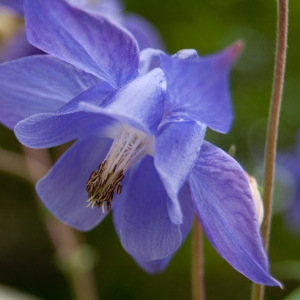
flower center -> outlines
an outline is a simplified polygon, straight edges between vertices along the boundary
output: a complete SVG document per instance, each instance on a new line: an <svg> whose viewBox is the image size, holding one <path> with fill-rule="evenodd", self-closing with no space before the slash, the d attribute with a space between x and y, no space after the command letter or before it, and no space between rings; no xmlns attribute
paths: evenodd
<svg viewBox="0 0 300 300"><path fill-rule="evenodd" d="M111 203L113 199L114 193L121 194L122 190L122 186L121 183L124 178L124 174L131 166L137 162L146 154L152 152L153 138L138 130L128 126L123 125L112 145L104 161L99 165L98 169L92 172L86 183L86 190L88 194L87 207L95 208L93 206L102 207L102 212L105 212L104 204L106 203L107 212L111 210Z"/></svg>

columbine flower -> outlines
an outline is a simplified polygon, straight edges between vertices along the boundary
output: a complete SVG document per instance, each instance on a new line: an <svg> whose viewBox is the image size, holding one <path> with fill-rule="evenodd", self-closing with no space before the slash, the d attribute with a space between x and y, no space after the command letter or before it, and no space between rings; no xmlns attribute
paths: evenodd
<svg viewBox="0 0 300 300"><path fill-rule="evenodd" d="M277 160L280 166L286 170L287 174L291 175L289 178L288 194L287 196L291 201L291 202L287 209L285 216L286 221L290 229L296 234L300 234L300 173L300 133L298 133L296 144L294 149L290 149L285 151L278 154L278 158ZM284 176L283 174L279 174L280 176Z"/></svg>
<svg viewBox="0 0 300 300"><path fill-rule="evenodd" d="M44 148L55 146L76 139L74 143L56 163L47 175L37 183L37 193L51 212L64 222L80 230L88 230L96 226L112 210L116 230L123 246L143 268L150 272L157 272L163 269L185 238L190 229L195 211L214 248L236 269L255 282L271 285L279 284L268 272L267 259L262 247L254 206L248 182L244 172L235 160L218 148L203 140L207 126L222 133L229 129L232 117L228 85L228 75L231 65L241 48L238 43L215 55L200 58L194 50L184 50L173 56L169 56L158 50L145 49L140 57L136 43L132 36L103 17L89 14L59 0L27 0L25 8L29 41L52 56L30 57L2 65L0 70L1 104L0 120L7 126L14 129L20 141L29 147Z"/></svg>

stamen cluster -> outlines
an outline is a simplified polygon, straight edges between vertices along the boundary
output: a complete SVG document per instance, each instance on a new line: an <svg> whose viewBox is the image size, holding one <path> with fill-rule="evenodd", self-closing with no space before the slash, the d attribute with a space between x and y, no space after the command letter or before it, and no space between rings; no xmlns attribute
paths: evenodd
<svg viewBox="0 0 300 300"><path fill-rule="evenodd" d="M120 184L124 177L123 170L116 172L117 166L115 163L113 170L105 176L104 172L107 166L107 159L102 163L101 163L96 171L93 171L86 183L86 190L88 193L89 198L88 201L89 202L88 207L90 206L93 208L94 206L101 207L102 205L102 210L104 210L104 204L106 201L107 211L111 211L111 202L113 198L114 192L117 192L117 194L121 194L122 189L122 185Z"/></svg>

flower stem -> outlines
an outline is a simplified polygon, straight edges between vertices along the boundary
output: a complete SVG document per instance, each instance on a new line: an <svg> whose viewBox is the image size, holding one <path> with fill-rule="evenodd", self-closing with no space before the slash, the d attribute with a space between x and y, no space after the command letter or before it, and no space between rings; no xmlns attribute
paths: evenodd
<svg viewBox="0 0 300 300"><path fill-rule="evenodd" d="M270 235L272 212L273 187L276 153L276 147L277 141L279 120L283 87L286 59L287 43L288 21L288 0L278 0L278 15L277 32L276 53L274 71L272 94L269 113L269 117L266 141L265 154L265 166L264 189L264 203L265 217L262 226L262 236L263 242L266 252L268 251ZM252 291L252 300L260 300L264 298L264 286L255 284L254 283Z"/></svg>
<svg viewBox="0 0 300 300"><path fill-rule="evenodd" d="M192 233L192 300L205 300L204 272L204 268L203 243L203 231L197 217L194 218Z"/></svg>

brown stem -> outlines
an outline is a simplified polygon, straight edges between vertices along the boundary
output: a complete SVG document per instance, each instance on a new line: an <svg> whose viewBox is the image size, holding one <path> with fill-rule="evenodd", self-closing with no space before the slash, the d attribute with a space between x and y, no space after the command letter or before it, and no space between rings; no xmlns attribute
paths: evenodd
<svg viewBox="0 0 300 300"><path fill-rule="evenodd" d="M262 226L262 236L263 242L266 252L268 251L272 216L273 194L274 172L275 168L276 150L281 103L284 79L286 59L287 42L288 22L288 0L278 0L278 14L277 35L276 52L274 72L272 94L270 106L268 127L266 140L265 155L265 167L264 190L264 203L265 217ZM252 292L252 300L259 300L264 298L264 286L260 285L254 285Z"/></svg>
<svg viewBox="0 0 300 300"><path fill-rule="evenodd" d="M205 300L205 294L204 273L204 257L203 252L204 254L203 243L203 231L201 226L196 216L194 219L192 233L192 300Z"/></svg>

